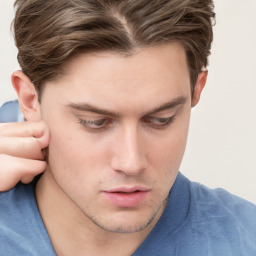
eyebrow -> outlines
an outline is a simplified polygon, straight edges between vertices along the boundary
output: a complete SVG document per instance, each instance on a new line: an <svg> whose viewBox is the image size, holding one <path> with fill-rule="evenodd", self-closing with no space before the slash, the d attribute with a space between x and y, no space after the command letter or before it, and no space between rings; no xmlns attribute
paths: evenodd
<svg viewBox="0 0 256 256"><path fill-rule="evenodd" d="M68 104L67 106L73 109L86 112L91 112L103 115L111 116L116 118L119 117L119 114L116 113L108 110L98 108L98 107L85 103L80 103L76 104L74 103L70 103L72 104Z"/></svg>
<svg viewBox="0 0 256 256"><path fill-rule="evenodd" d="M171 101L164 104L159 107L157 107L153 109L148 113L146 114L149 115L160 112L161 111L173 108L179 105L184 105L187 101L188 98L186 97L178 97L176 98Z"/></svg>
<svg viewBox="0 0 256 256"><path fill-rule="evenodd" d="M80 111L97 113L98 114L109 116L116 118L120 117L120 114L119 114L115 112L104 109L102 109L87 103L71 103L67 105L70 108ZM169 102L165 103L164 104L149 111L146 115L149 115L157 113L161 111L173 108L179 105L185 104L187 101L187 97L178 97L173 99Z"/></svg>

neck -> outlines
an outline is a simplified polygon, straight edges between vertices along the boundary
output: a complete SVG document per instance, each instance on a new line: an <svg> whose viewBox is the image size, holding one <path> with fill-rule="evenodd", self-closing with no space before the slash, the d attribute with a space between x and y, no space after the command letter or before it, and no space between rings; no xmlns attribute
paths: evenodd
<svg viewBox="0 0 256 256"><path fill-rule="evenodd" d="M106 231L95 224L88 218L66 194L59 188L50 172L47 170L37 183L36 190L36 197L40 213L54 248L57 255L61 256L70 255L84 255L86 251L86 255L106 255L104 256L112 255L125 256L132 255L145 239L151 231L162 214L158 214L148 227L139 232L129 233L118 233Z"/></svg>

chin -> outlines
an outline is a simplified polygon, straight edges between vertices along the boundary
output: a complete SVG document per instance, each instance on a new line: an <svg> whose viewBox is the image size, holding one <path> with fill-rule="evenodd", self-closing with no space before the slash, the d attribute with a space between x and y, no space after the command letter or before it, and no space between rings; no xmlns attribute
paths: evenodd
<svg viewBox="0 0 256 256"><path fill-rule="evenodd" d="M116 233L121 233L125 234L129 233L133 233L141 231L147 228L151 223L153 219L152 217L150 220L145 221L130 221L126 219L125 219L122 221L116 221L113 223L104 224L96 223L100 228L106 231Z"/></svg>
<svg viewBox="0 0 256 256"><path fill-rule="evenodd" d="M131 210L127 210L113 214L108 218L100 219L90 218L92 222L102 229L109 232L122 233L133 233L137 232L142 231L155 225L158 220L162 214L168 200L167 201L167 197L163 202L160 207L152 209L142 212L143 211Z"/></svg>

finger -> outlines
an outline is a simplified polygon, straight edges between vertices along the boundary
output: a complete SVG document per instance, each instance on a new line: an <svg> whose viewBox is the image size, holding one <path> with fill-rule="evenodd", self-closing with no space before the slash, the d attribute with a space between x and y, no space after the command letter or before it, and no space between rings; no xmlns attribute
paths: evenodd
<svg viewBox="0 0 256 256"><path fill-rule="evenodd" d="M45 148L48 147L50 139L50 135L48 127L44 122L43 120L41 123L42 128L41 126L42 132L40 136L35 136L38 140L39 144L42 150L43 149Z"/></svg>
<svg viewBox="0 0 256 256"><path fill-rule="evenodd" d="M31 160L19 158L14 157L6 155L0 155L0 191L4 191L9 190L15 186L19 181L23 179L23 176L25 182L29 181L27 177L29 175L31 179L45 170L46 166L46 162L43 161Z"/></svg>
<svg viewBox="0 0 256 256"><path fill-rule="evenodd" d="M11 156L30 159L37 160L42 160L44 159L44 155L41 149L40 143L39 142L37 138L31 137L25 138L27 137L0 137L0 154L10 155Z"/></svg>
<svg viewBox="0 0 256 256"><path fill-rule="evenodd" d="M21 178L21 182L25 184L28 184L32 182L35 176L33 175L25 175L25 176Z"/></svg>
<svg viewBox="0 0 256 256"><path fill-rule="evenodd" d="M33 137L41 139L39 141L42 148L46 147L48 145L49 141L49 131L47 126L44 121L41 121L37 122L28 122L8 123L1 123L0 126L0 136L13 137Z"/></svg>

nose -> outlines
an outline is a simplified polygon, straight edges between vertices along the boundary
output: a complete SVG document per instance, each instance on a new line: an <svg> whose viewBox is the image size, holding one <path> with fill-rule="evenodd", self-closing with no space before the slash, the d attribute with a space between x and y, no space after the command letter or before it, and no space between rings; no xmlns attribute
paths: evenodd
<svg viewBox="0 0 256 256"><path fill-rule="evenodd" d="M111 163L111 166L113 170L125 173L126 175L133 176L138 174L145 169L147 164L145 148L143 144L143 140L141 136L137 127L130 127L122 130L116 140L113 146L113 155Z"/></svg>

